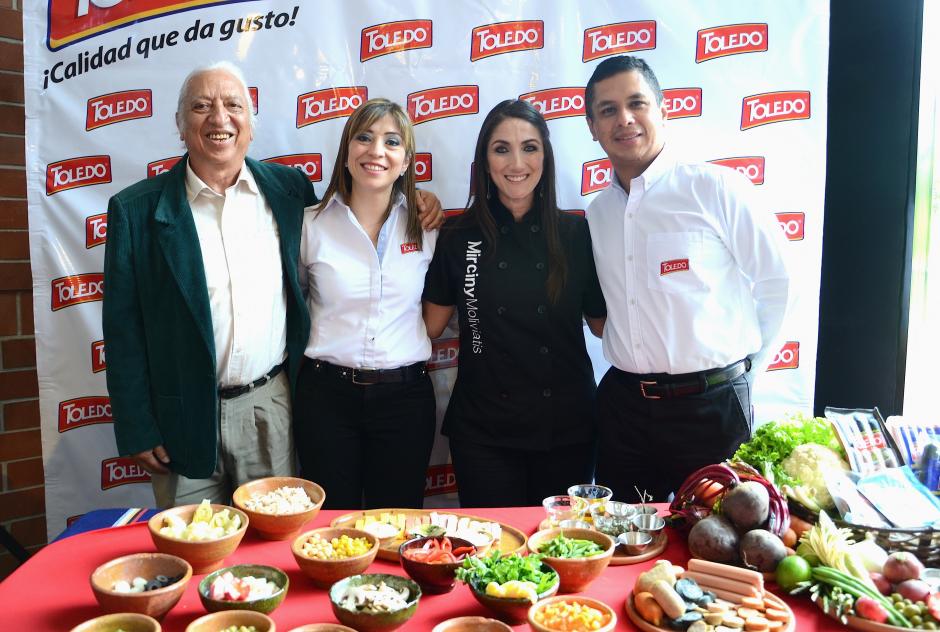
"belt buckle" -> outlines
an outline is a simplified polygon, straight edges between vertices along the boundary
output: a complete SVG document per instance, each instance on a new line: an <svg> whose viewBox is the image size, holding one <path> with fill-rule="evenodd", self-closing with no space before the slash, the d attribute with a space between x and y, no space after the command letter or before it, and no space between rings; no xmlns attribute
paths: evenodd
<svg viewBox="0 0 940 632"><path fill-rule="evenodd" d="M376 383L372 381L361 381L357 379L357 374L364 370L375 370L373 369L364 369L352 368L351 380L353 384L360 385L372 385Z"/></svg>
<svg viewBox="0 0 940 632"><path fill-rule="evenodd" d="M641 393L644 398L649 399L662 399L662 396L659 396L647 394L646 389L647 386L656 386L658 382L654 381L640 381L639 384Z"/></svg>

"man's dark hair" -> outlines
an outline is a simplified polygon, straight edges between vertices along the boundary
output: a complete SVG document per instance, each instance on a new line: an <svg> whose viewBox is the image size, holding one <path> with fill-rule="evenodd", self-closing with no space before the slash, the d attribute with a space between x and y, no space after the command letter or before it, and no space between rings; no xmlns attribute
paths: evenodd
<svg viewBox="0 0 940 632"><path fill-rule="evenodd" d="M595 96L594 89L597 83L620 73L634 71L642 75L651 88L655 96L657 106L662 106L663 96L659 83L653 71L645 61L637 57L624 55L607 58L599 64L595 69L587 84L585 91L585 111L587 118L593 119L592 109Z"/></svg>

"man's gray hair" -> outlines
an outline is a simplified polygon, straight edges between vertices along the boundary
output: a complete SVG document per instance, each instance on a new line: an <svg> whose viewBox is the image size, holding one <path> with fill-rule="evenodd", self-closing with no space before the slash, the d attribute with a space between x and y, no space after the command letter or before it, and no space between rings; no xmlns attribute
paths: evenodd
<svg viewBox="0 0 940 632"><path fill-rule="evenodd" d="M182 134L185 121L184 114L191 84L198 76L211 71L220 70L227 72L235 77L241 85L248 110L251 129L255 129L255 117L253 105L244 75L239 67L229 61L217 61L197 67L188 74L182 83L179 91L177 108L175 118L178 131Z"/></svg>

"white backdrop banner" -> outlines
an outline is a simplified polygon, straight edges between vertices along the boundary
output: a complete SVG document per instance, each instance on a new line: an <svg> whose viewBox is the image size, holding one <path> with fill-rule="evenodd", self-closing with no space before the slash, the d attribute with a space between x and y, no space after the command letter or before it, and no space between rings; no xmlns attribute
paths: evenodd
<svg viewBox="0 0 940 632"><path fill-rule="evenodd" d="M796 302L784 329L784 343L768 372L757 379L755 401L759 421L813 407L825 164L829 6L827 0L740 0L704 4L695 0L569 1L499 0L403 1L199 0L24 0L28 196L48 531L56 535L70 518L97 507L153 506L147 475L116 452L104 372L106 360L101 331L102 269L108 198L128 185L169 168L184 152L173 122L178 89L184 76L197 64L228 59L244 68L259 120L249 155L294 166L308 175L321 195L330 175L344 119L364 99L383 95L406 106L417 128L419 185L434 192L455 213L466 203L474 143L483 117L499 101L512 97L528 98L548 118L556 154L560 203L566 209L582 212L611 176L601 147L592 141L583 118L583 87L599 60L615 54L636 54L648 60L666 90L669 140L691 158L720 162L749 176L789 239L788 255L794 265ZM453 505L455 485L445 442L439 440L427 477L427 506ZM451 330L434 347L432 362L441 414L456 373L457 339ZM597 340L588 342L598 379L606 369Z"/></svg>

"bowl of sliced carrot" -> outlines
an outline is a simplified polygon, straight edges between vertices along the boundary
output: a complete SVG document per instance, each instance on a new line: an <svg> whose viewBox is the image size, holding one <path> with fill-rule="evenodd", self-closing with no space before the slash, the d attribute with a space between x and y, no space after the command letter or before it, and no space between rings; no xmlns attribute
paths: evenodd
<svg viewBox="0 0 940 632"><path fill-rule="evenodd" d="M477 553L476 547L466 539L444 536L429 536L415 538L405 542L398 548L401 565L410 577L418 583L423 591L430 593L447 593L455 587L455 572L462 564L464 559Z"/></svg>

